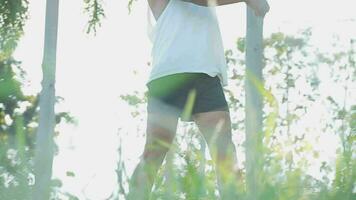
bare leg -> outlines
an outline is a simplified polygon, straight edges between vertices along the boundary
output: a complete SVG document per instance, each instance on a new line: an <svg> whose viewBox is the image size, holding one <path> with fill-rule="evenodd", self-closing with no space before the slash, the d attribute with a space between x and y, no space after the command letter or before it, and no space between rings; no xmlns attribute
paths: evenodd
<svg viewBox="0 0 356 200"><path fill-rule="evenodd" d="M237 164L235 147L232 141L231 132L231 122L229 112L225 111L211 111L213 112L198 113L193 116L193 118L208 144L211 156L214 161L217 173L219 188L220 195L223 200L228 199L232 199L231 195L236 195L231 193L237 192L237 180L238 172L236 168Z"/></svg>
<svg viewBox="0 0 356 200"><path fill-rule="evenodd" d="M130 186L130 192L128 196L129 200L148 200L154 182L154 178L156 175L171 145L176 133L178 118L173 116L149 113L147 121L146 140L144 151L142 155L139 163L135 169L130 181L129 188Z"/></svg>

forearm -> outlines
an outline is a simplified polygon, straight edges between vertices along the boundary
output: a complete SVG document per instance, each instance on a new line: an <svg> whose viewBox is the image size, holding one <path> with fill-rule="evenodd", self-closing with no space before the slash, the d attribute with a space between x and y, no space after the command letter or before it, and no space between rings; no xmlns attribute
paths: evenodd
<svg viewBox="0 0 356 200"><path fill-rule="evenodd" d="M218 6L232 4L241 2L245 2L247 0L183 0L181 1L189 2L202 6Z"/></svg>

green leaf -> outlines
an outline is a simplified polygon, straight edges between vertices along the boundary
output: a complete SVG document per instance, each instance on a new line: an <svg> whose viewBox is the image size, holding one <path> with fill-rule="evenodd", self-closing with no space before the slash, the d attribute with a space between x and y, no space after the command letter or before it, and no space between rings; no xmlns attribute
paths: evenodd
<svg viewBox="0 0 356 200"><path fill-rule="evenodd" d="M66 176L71 177L75 177L75 173L71 171L67 171L66 174Z"/></svg>

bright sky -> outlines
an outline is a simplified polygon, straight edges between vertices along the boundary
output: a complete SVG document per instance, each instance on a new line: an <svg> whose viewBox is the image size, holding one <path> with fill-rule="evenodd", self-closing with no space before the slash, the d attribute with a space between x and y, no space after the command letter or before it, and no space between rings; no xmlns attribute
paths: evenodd
<svg viewBox="0 0 356 200"><path fill-rule="evenodd" d="M144 135L144 123L124 116L130 113L124 103L120 102L119 95L129 93L135 90L145 90L145 83L149 70L146 64L149 59L150 46L146 33L146 12L147 6L145 1L139 1L134 4L132 15L128 15L126 1L106 0L104 5L106 16L96 37L85 34L85 25L88 19L83 13L82 1L60 0L60 6L57 66L57 95L64 97L65 102L56 109L71 112L78 120L78 127L63 127L63 133L59 136L57 141L60 146L60 154L56 157L54 165L54 175L61 178L64 182L64 188L80 197L84 194L91 199L104 199L110 195L115 184L116 176L114 171L116 162L117 136L118 128L123 127L129 134L125 135L126 156L134 159L128 163L130 169L135 164L142 149L143 142L142 138L137 141L137 135ZM265 35L278 31L292 34L312 25L316 39L314 43L322 48L330 48L330 39L333 34L338 34L345 38L356 35L356 0L340 0L336 1L328 0L275 0L270 1L271 9L265 20ZM28 93L40 92L42 52L44 31L45 0L39 0L30 2L30 17L25 30L25 35L22 39L14 56L23 62L23 68L28 72ZM217 10L225 48L233 48L236 38L244 36L245 28L245 8L243 4L220 7ZM66 170L73 171L77 174L75 178L65 178ZM139 131L135 130L138 125L142 127ZM132 74L134 70L138 72L137 76Z"/></svg>

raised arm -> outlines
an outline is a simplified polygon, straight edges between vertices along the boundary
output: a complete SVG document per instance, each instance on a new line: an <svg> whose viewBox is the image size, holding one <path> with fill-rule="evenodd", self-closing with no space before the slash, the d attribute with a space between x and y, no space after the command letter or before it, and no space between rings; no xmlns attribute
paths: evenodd
<svg viewBox="0 0 356 200"><path fill-rule="evenodd" d="M256 15L259 16L263 17L269 10L270 8L268 2L265 0L180 0L182 1L189 2L202 6L216 6L232 4L241 2L245 2L250 8L254 10Z"/></svg>
<svg viewBox="0 0 356 200"><path fill-rule="evenodd" d="M181 1L189 2L202 6L217 6L231 4L242 2L245 2L245 0L183 0Z"/></svg>

